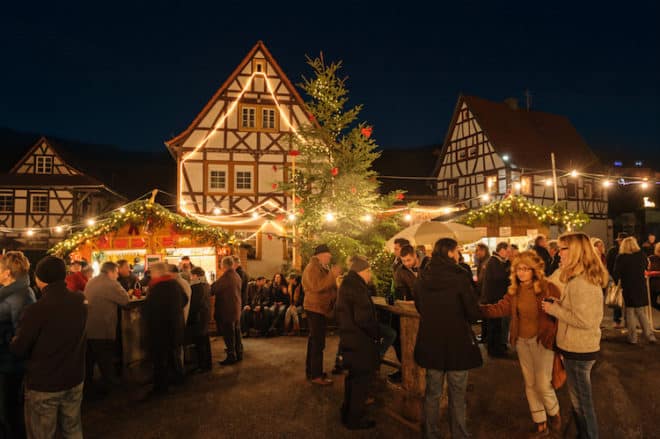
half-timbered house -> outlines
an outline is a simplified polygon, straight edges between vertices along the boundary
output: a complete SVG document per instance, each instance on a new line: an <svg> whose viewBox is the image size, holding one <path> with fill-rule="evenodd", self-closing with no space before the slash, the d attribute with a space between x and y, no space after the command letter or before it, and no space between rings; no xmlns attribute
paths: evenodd
<svg viewBox="0 0 660 439"><path fill-rule="evenodd" d="M165 142L177 163L177 205L179 211L210 224L216 224L236 234L249 248L249 269L251 274L273 274L288 257L286 239L279 239L285 234L274 218L285 215L291 205L291 199L279 189L278 183L288 179L294 154L290 154L296 129L306 120L303 101L293 85L263 43L259 41L249 52L188 127L179 135Z"/></svg>
<svg viewBox="0 0 660 439"><path fill-rule="evenodd" d="M26 145L2 145L10 160L6 161L0 175L0 236L3 248L16 248L34 250L46 250L64 238L69 232L72 225L84 225L86 220L106 211L125 199L100 181L84 172L80 160L76 159L75 154L64 144L45 137L41 137L36 141Z"/></svg>
<svg viewBox="0 0 660 439"><path fill-rule="evenodd" d="M555 155L557 201L566 202L568 209L583 211L591 217L591 223L586 226L585 231L603 237L608 237L608 208L607 193L598 179L589 176L589 172L602 173L602 166L585 141L566 117L548 113L519 108L515 99L509 99L504 102L493 102L476 96L459 96L433 176L437 176L437 192L440 197L462 203L468 208L475 208L510 193L524 195L536 204L548 206L555 203L555 188L552 168L551 153Z"/></svg>

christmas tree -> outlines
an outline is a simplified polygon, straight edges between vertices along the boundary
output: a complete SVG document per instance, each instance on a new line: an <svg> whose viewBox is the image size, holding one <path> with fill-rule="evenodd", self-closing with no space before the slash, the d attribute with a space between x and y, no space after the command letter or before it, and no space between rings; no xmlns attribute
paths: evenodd
<svg viewBox="0 0 660 439"><path fill-rule="evenodd" d="M300 128L297 135L291 139L298 156L295 174L284 190L295 191L295 223L297 230L297 244L302 253L303 262L310 256L314 247L320 243L327 243L333 251L338 263L343 264L347 258L358 253L369 258L380 285L384 286L389 281L391 258L385 250L385 241L400 229L396 216L385 216L380 213L392 206L394 200L399 194L379 195L377 173L372 168L372 163L379 155L376 143L372 135L372 127L364 122L357 122L362 105L349 107L349 97L345 78L338 77L342 62L325 63L322 55L316 59L306 59L314 74L311 79L304 78L300 86L308 96L307 106L309 122Z"/></svg>

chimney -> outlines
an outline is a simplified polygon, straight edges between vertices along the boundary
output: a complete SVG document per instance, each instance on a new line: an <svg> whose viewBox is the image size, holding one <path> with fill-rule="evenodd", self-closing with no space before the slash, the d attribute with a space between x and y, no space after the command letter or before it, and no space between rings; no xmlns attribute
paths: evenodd
<svg viewBox="0 0 660 439"><path fill-rule="evenodd" d="M519 103L517 98L513 97L509 97L505 99L504 98L504 103L512 110L516 111L519 110Z"/></svg>

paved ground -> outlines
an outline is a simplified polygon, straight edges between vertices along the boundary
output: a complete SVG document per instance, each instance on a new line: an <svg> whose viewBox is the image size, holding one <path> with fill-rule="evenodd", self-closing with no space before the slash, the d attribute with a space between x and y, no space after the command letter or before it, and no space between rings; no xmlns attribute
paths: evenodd
<svg viewBox="0 0 660 439"><path fill-rule="evenodd" d="M188 439L199 438L416 438L419 434L389 417L383 409L382 402L390 392L382 381L374 387L377 402L369 411L378 424L375 430L357 433L347 431L340 424L338 411L343 393L343 378L338 378L330 388L312 387L304 378L304 362L306 343L305 337L279 337L270 339L246 339L244 361L238 365L227 367L214 366L212 373L191 376L184 386L176 388L167 396L159 400L138 401L147 387L130 386L116 392L104 401L85 402L83 406L85 438L184 438ZM601 358L593 372L593 385L602 438L660 438L660 346L643 343L637 346L628 345L620 331L606 330ZM468 399L469 427L476 438L520 438L531 425L517 359L490 360L483 368L471 372ZM338 338L330 335L325 360L327 370L331 370ZM564 387L558 392L563 416L567 420L570 404ZM223 358L223 342L217 338L213 343L214 361ZM383 377L389 368L383 367Z"/></svg>

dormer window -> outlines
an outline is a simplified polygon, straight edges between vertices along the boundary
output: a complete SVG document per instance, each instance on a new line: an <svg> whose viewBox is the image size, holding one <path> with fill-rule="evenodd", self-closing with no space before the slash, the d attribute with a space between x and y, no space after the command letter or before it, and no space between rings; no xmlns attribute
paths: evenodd
<svg viewBox="0 0 660 439"><path fill-rule="evenodd" d="M266 73L266 60L264 59L254 59L253 62L253 73Z"/></svg>
<svg viewBox="0 0 660 439"><path fill-rule="evenodd" d="M53 166L53 158L50 156L36 156L36 160L35 173L38 174L52 174Z"/></svg>

